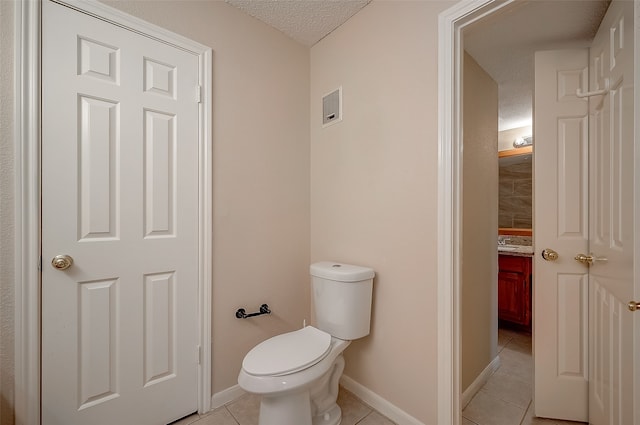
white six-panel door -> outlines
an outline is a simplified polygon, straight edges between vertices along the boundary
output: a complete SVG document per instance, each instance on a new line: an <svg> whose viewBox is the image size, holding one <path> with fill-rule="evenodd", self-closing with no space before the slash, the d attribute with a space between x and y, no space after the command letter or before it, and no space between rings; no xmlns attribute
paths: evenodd
<svg viewBox="0 0 640 425"><path fill-rule="evenodd" d="M45 0L43 6L42 181L42 419L44 425L104 424L155 425L167 423L197 410L198 324L198 106L196 95L198 84L198 56ZM73 257L73 264L66 270L55 269L50 262L57 254Z"/></svg>
<svg viewBox="0 0 640 425"><path fill-rule="evenodd" d="M633 299L634 264L634 99L634 29L634 3L629 1L613 1L610 6L592 45L590 56L590 88L592 92L605 89L604 95L590 97L590 253L596 261L589 267L590 289L590 382L589 391L590 423L597 425L624 425L633 423L633 315L627 308L628 301Z"/></svg>
<svg viewBox="0 0 640 425"><path fill-rule="evenodd" d="M534 120L535 153L534 166L534 237L536 248L534 267L534 411L536 416L581 421L588 421L588 270L573 259L576 254L588 250L588 100L576 97L576 89L586 91L588 87L588 50L581 49L535 52L535 97ZM548 262L540 255L543 249L552 249L558 253L558 260Z"/></svg>
<svg viewBox="0 0 640 425"><path fill-rule="evenodd" d="M535 260L535 387L534 396L535 414L539 416L586 421L596 425L621 425L634 423L634 344L633 317L626 305L634 297L634 214L635 202L634 161L634 2L616 0L612 2L593 42L587 68L586 51L538 52L536 58L535 135L536 139L535 238L538 252L547 247L555 249L560 253L558 261L548 262L537 256ZM587 255L588 261L580 262L573 258L579 254ZM576 89L590 94L584 97L576 97ZM589 105L588 120L583 111Z"/></svg>

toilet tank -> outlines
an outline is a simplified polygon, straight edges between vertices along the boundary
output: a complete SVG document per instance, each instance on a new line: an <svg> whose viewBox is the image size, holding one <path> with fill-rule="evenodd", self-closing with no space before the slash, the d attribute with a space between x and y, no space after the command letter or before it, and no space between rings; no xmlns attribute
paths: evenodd
<svg viewBox="0 0 640 425"><path fill-rule="evenodd" d="M312 289L317 327L335 337L345 340L353 340L369 335L370 325L374 271L370 268L333 262L319 262L310 265L310 273L312 277Z"/></svg>

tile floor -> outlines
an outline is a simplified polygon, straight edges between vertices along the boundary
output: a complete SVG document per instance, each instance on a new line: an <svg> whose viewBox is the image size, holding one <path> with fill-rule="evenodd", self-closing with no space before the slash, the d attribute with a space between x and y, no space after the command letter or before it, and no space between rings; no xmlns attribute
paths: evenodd
<svg viewBox="0 0 640 425"><path fill-rule="evenodd" d="M499 329L498 334L498 349L502 364L485 385L474 397L463 411L463 425L579 425L583 423L536 418L533 416L532 401L532 375L533 369L531 335L504 329ZM258 425L258 417L260 397L248 394L239 399L204 415L194 414L170 425ZM342 425L395 425L391 421L361 401L347 390L341 387L338 402L343 411Z"/></svg>
<svg viewBox="0 0 640 425"><path fill-rule="evenodd" d="M195 414L171 424L172 425L258 425L258 418L260 397L248 394L239 399L204 415ZM394 423L361 401L351 393L343 388L340 388L338 403L342 410L342 420L341 425L395 425Z"/></svg>
<svg viewBox="0 0 640 425"><path fill-rule="evenodd" d="M531 335L504 329L498 329L498 350L501 361L501 365L484 386L474 397L463 411L463 425L532 425L536 424L555 425L578 425L583 423L566 421L537 418L533 416L532 395L532 382L533 368Z"/></svg>

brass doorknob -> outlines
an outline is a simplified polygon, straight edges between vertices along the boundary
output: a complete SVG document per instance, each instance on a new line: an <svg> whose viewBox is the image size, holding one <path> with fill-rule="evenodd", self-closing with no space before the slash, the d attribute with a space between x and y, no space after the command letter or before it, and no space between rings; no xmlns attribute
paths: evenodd
<svg viewBox="0 0 640 425"><path fill-rule="evenodd" d="M64 254L66 255L58 255L53 258L51 262L52 265L55 269L60 270L65 270L69 268L73 263L73 259L71 256Z"/></svg>
<svg viewBox="0 0 640 425"><path fill-rule="evenodd" d="M559 256L557 252L552 249L546 248L541 253L543 258L547 261L555 261L557 260Z"/></svg>
<svg viewBox="0 0 640 425"><path fill-rule="evenodd" d="M640 303L635 301L630 301L628 304L628 309L633 312L640 309Z"/></svg>
<svg viewBox="0 0 640 425"><path fill-rule="evenodd" d="M593 258L591 255L579 254L575 256L575 260L584 264L590 265L593 264Z"/></svg>
<svg viewBox="0 0 640 425"><path fill-rule="evenodd" d="M575 260L584 264L588 265L592 265L597 261L607 262L607 258L603 257L596 257L592 255L594 254L586 255L581 253L575 256Z"/></svg>

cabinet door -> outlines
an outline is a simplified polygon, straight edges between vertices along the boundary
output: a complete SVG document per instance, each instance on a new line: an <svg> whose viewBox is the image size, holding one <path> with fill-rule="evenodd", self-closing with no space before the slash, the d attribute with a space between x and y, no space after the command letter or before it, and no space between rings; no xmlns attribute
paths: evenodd
<svg viewBox="0 0 640 425"><path fill-rule="evenodd" d="M525 324L525 312L527 308L525 304L525 282L524 275L521 273L500 271L498 277L498 307L499 319L513 322L521 324Z"/></svg>

